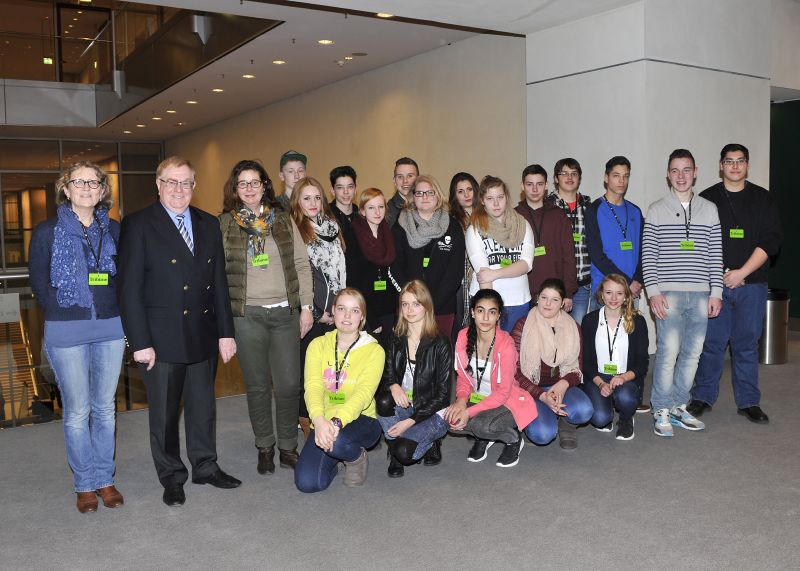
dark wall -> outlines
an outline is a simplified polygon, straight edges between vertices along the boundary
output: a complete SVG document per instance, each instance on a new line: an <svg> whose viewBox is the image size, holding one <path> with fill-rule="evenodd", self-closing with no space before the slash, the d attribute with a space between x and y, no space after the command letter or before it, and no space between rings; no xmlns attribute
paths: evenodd
<svg viewBox="0 0 800 571"><path fill-rule="evenodd" d="M771 128L770 189L779 205L784 236L782 250L770 272L770 287L790 290L791 297L790 312L791 317L800 317L800 251L797 246L800 241L800 219L797 215L800 211L800 172L797 167L800 162L800 101L783 103L775 103L771 105Z"/></svg>

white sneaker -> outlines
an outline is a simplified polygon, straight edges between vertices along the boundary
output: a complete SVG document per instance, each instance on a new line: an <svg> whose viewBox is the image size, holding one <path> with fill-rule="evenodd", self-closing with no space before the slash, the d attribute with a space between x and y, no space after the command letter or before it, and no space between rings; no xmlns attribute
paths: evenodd
<svg viewBox="0 0 800 571"><path fill-rule="evenodd" d="M670 421L670 416L669 409L663 408L657 410L654 415L654 433L659 436L666 437L671 437L674 435L672 425Z"/></svg>
<svg viewBox="0 0 800 571"><path fill-rule="evenodd" d="M686 410L686 403L678 406L674 406L669 413L669 419L672 424L691 431L699 431L705 429L705 424L696 418Z"/></svg>

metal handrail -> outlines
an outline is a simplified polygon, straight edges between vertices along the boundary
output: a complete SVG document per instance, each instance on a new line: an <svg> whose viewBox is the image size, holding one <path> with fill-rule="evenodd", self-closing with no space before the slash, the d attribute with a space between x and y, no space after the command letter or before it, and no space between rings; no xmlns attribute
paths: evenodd
<svg viewBox="0 0 800 571"><path fill-rule="evenodd" d="M4 280L23 279L29 279L29 268L14 268L16 269L4 270L0 270L0 281Z"/></svg>

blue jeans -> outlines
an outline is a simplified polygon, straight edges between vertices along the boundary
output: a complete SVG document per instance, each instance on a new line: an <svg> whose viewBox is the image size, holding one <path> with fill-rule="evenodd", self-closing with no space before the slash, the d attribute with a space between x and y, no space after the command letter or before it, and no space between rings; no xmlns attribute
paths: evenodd
<svg viewBox="0 0 800 571"><path fill-rule="evenodd" d="M448 425L437 413L419 423L415 423L400 436L417 443L416 449L414 449L413 460L418 460L422 458L435 441L445 436L448 430ZM386 434L389 429L402 420L410 418L414 412L413 405L406 408L395 406L394 411L394 416L388 417L383 417L379 416L378 419L387 440L395 439Z"/></svg>
<svg viewBox="0 0 800 571"><path fill-rule="evenodd" d="M583 286L579 286L573 297L573 307L570 314L576 322L580 325L584 317L588 311L591 288L591 284L587 284Z"/></svg>
<svg viewBox="0 0 800 571"><path fill-rule="evenodd" d="M51 365L61 393L64 413L64 437L68 463L73 473L75 492L90 492L113 484L115 469L115 398L125 344L124 338L110 341L85 344L72 347L46 347L47 358Z"/></svg>
<svg viewBox="0 0 800 571"><path fill-rule="evenodd" d="M687 403L705 338L708 320L707 316L709 296L707 292L683 292L672 291L663 293L669 306L664 320L656 319L657 345L651 395L651 403L654 410L667 409Z"/></svg>
<svg viewBox="0 0 800 571"><path fill-rule="evenodd" d="M692 391L692 398L711 405L715 403L718 397L726 350L729 343L731 348L732 381L735 400L738 409L759 405L761 397L758 385L758 342L762 332L767 296L767 283L745 284L735 289L723 288L722 309L718 317L709 320L706 335L695 378L695 385Z"/></svg>
<svg viewBox="0 0 800 571"><path fill-rule="evenodd" d="M508 306L504 307L502 315L501 314L500 325L501 329L509 333L510 334L517 321L523 317L527 316L530 309L530 303L525 303L525 304L514 306Z"/></svg>
<svg viewBox="0 0 800 571"><path fill-rule="evenodd" d="M621 420L632 418L640 401L639 394L639 387L635 381L629 381L614 389L611 395L607 397L602 396L599 389L590 379L586 379L583 385L584 390L591 401L594 411L591 421L592 425L599 428L606 426L613 421L615 408L618 412ZM597 374L607 383L613 376L606 374Z"/></svg>
<svg viewBox="0 0 800 571"><path fill-rule="evenodd" d="M352 462L359 458L363 449L368 448L375 444L381 435L381 427L376 419L362 415L344 427L340 432L331 451L327 453L317 446L314 439L316 431L312 430L306 440L294 472L296 486L299 491L307 493L313 493L327 489L338 473L338 465L339 461Z"/></svg>
<svg viewBox="0 0 800 571"><path fill-rule="evenodd" d="M558 433L558 416L544 403L537 399L535 402L538 414L537 418L524 429L526 435L534 444L545 445L553 441ZM589 422L593 415L592 403L586 394L579 387L569 387L565 393L563 402L566 406L565 412L567 413L566 420L575 425L581 425ZM547 391L550 387L543 387Z"/></svg>

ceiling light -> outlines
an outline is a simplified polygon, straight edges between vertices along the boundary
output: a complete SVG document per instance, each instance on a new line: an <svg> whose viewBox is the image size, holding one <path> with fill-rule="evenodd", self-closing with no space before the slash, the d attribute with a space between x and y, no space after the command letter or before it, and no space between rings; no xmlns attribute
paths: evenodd
<svg viewBox="0 0 800 571"><path fill-rule="evenodd" d="M133 132L129 130L123 130L123 133L126 134L130 134Z"/></svg>
<svg viewBox="0 0 800 571"><path fill-rule="evenodd" d="M381 13L376 13L376 16L380 18L391 18L395 16L393 14L380 12Z"/></svg>
<svg viewBox="0 0 800 571"><path fill-rule="evenodd" d="M244 74L243 73L242 78L248 79L252 79L255 78L255 75L251 74Z"/></svg>
<svg viewBox="0 0 800 571"><path fill-rule="evenodd" d="M155 121L159 121L163 119L162 118L158 116L153 116L151 119Z"/></svg>
<svg viewBox="0 0 800 571"><path fill-rule="evenodd" d="M170 114L174 114L178 112L177 111L172 109L168 109L167 108L166 113Z"/></svg>
<svg viewBox="0 0 800 571"><path fill-rule="evenodd" d="M187 100L186 103L187 104L193 105L198 104L198 101L194 100Z"/></svg>
<svg viewBox="0 0 800 571"><path fill-rule="evenodd" d="M184 126L185 123L183 122L179 122L174 125L174 126L179 127Z"/></svg>
<svg viewBox="0 0 800 571"><path fill-rule="evenodd" d="M137 124L136 127L140 128L144 128L145 126L145 124Z"/></svg>
<svg viewBox="0 0 800 571"><path fill-rule="evenodd" d="M326 39L320 39L322 40L318 40L318 43L322 45L332 45L335 43L334 40Z"/></svg>
<svg viewBox="0 0 800 571"><path fill-rule="evenodd" d="M78 21L78 18L73 18L72 21Z"/></svg>
<svg viewBox="0 0 800 571"><path fill-rule="evenodd" d="M282 60L273 60L272 63L276 65L282 65L286 64L286 61Z"/></svg>
<svg viewBox="0 0 800 571"><path fill-rule="evenodd" d="M216 93L220 93L224 92L224 89L220 88L214 88L213 87L212 92Z"/></svg>
<svg viewBox="0 0 800 571"><path fill-rule="evenodd" d="M349 56L345 56L344 59L348 61L352 60L355 58L351 55L347 55Z"/></svg>

